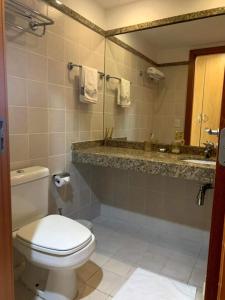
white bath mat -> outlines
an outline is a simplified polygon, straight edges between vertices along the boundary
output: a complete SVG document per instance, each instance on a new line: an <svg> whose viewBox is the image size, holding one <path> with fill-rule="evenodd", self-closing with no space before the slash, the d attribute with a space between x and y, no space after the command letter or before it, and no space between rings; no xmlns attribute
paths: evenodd
<svg viewBox="0 0 225 300"><path fill-rule="evenodd" d="M112 300L194 300L196 293L196 288L188 285L148 271L139 268L135 270L135 271L124 285L115 296Z"/></svg>

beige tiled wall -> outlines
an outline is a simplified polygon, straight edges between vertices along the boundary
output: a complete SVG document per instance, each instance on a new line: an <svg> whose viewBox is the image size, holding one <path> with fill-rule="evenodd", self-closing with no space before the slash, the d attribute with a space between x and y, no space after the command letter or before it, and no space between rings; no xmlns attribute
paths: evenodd
<svg viewBox="0 0 225 300"><path fill-rule="evenodd" d="M161 70L165 75L165 80L159 82L158 85L157 96L153 104L153 128L152 130L154 134L156 139L160 142L167 143L171 144L174 140L176 130L177 131L184 131L185 118L186 102L187 84L188 70L188 66L184 65L177 66L163 67L162 66Z"/></svg>
<svg viewBox="0 0 225 300"><path fill-rule="evenodd" d="M145 73L141 77L140 72L145 70L149 65L146 61L128 51L114 43L106 39L105 72L113 76L122 77L130 81L131 81L131 105L127 108L122 108L116 104L116 89L118 86L118 80L112 79L106 83L105 99L104 122L105 128L110 127L114 127L114 132L113 137L126 137L130 140L141 141L148 139L152 131L153 108L153 104L157 91L157 85L147 79Z"/></svg>
<svg viewBox="0 0 225 300"><path fill-rule="evenodd" d="M10 141L11 167L12 169L35 165L49 166L51 174L67 170L71 171L72 179L71 186L59 193L52 188L53 203L63 207L66 214L72 216L96 213L98 205L92 200L93 196L90 187L85 180L92 172L90 168L85 168L85 172L81 173L82 167L76 169L71 163L71 142L103 138L103 82L99 79L99 95L98 104L92 105L79 103L78 86L78 69L68 72L66 66L69 61L79 64L83 64L104 71L104 46L105 42L103 37L63 14L39 0L25 0L28 4L48 15L55 21L54 25L47 27L46 35L40 38L34 36L28 33L22 34L7 27L7 65L8 87L9 117Z"/></svg>
<svg viewBox="0 0 225 300"><path fill-rule="evenodd" d="M198 182L180 179L166 177L116 169L104 168L95 168L95 175L93 181L93 189L96 199L102 203L118 208L163 220L166 220L171 222L205 230L209 230L211 222L212 196L212 191L207 192L205 201L205 205L200 207L196 205L196 198L200 185Z"/></svg>

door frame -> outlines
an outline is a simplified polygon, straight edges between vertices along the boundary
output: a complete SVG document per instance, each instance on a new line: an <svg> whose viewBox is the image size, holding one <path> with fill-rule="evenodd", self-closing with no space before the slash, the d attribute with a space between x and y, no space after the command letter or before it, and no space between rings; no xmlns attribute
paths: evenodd
<svg viewBox="0 0 225 300"><path fill-rule="evenodd" d="M215 182L214 196L213 203L211 223L210 238L208 260L206 281L205 300L216 300L218 295L221 284L224 289L225 282L219 282L220 274L220 270L222 266L223 261L221 260L222 256L223 232L224 227L225 209L225 167L221 166L217 159ZM225 128L225 80L224 78L223 88L222 101L221 112L220 125L220 129ZM223 300L222 298L218 298L218 300Z"/></svg>
<svg viewBox="0 0 225 300"><path fill-rule="evenodd" d="M8 120L7 105L5 66L4 35L4 0L0 0L0 116L6 120L5 133L5 152L0 155L0 246L0 300L14 300L14 285L12 256L12 237L11 214L10 191L10 179L9 156L8 131L7 120ZM220 265L225 209L225 168L220 166L217 162L216 172L215 189L212 214L212 219L209 252L207 274L205 300L215 300L217 295L219 278ZM194 68L194 63L197 56L211 54L213 48L209 48L203 49L192 50L190 53L190 59L188 81L188 92L187 101L186 120L190 125L193 100ZM222 102L221 117L221 121L220 128L225 127L225 81L224 86ZM187 128L185 137L185 141L190 140L190 129ZM217 47L219 52L213 52L214 53L225 53L225 47Z"/></svg>
<svg viewBox="0 0 225 300"><path fill-rule="evenodd" d="M198 56L216 54L225 53L225 46L217 46L219 47L214 47L198 49L190 50L189 56L188 77L187 89L186 106L185 122L184 137L185 143L186 145L190 145L191 132L192 112L193 107L194 89L195 66L195 61Z"/></svg>
<svg viewBox="0 0 225 300"><path fill-rule="evenodd" d="M13 268L12 257L13 259L12 250L12 236L11 213L10 180L9 154L8 133L8 112L6 86L6 77L5 54L4 27L4 0L0 0L0 117L4 119L5 123L4 130L4 143L5 149L3 153L0 153L0 300L14 300L14 285Z"/></svg>
<svg viewBox="0 0 225 300"><path fill-rule="evenodd" d="M221 255L220 272L219 284L218 291L218 295L217 299L219 300L221 299L225 299L225 225L224 223L223 236L223 241Z"/></svg>

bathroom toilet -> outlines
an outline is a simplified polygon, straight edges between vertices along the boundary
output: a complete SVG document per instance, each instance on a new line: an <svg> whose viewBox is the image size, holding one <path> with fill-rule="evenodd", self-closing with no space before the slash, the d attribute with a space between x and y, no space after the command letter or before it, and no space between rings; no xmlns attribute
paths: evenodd
<svg viewBox="0 0 225 300"><path fill-rule="evenodd" d="M75 299L77 292L76 273L76 269L88 261L95 248L95 237L88 228L75 221L60 215L47 215L48 211L48 191L49 169L41 167L31 167L24 169L11 172L12 208L13 233L14 239L14 247L26 258L27 270L29 270L29 264L42 268L48 271L47 279L44 288L40 289L38 284L31 286L28 280L24 279L29 277L29 273L23 279L24 284L42 299L51 300L71 300Z"/></svg>

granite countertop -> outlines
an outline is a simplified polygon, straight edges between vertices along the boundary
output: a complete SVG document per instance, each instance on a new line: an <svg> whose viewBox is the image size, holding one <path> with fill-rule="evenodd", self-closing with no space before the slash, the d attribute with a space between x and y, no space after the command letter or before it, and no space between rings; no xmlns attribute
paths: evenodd
<svg viewBox="0 0 225 300"><path fill-rule="evenodd" d="M175 154L155 152L148 152L143 150L105 146L99 146L97 143L92 145L91 144L85 147L80 147L73 143L73 163L84 163L98 166L115 168L127 170L133 170L146 173L185 179L198 181L204 183L211 183L214 181L215 169L215 165L199 164L182 161L184 159L204 159L204 157L198 155L182 154Z"/></svg>

